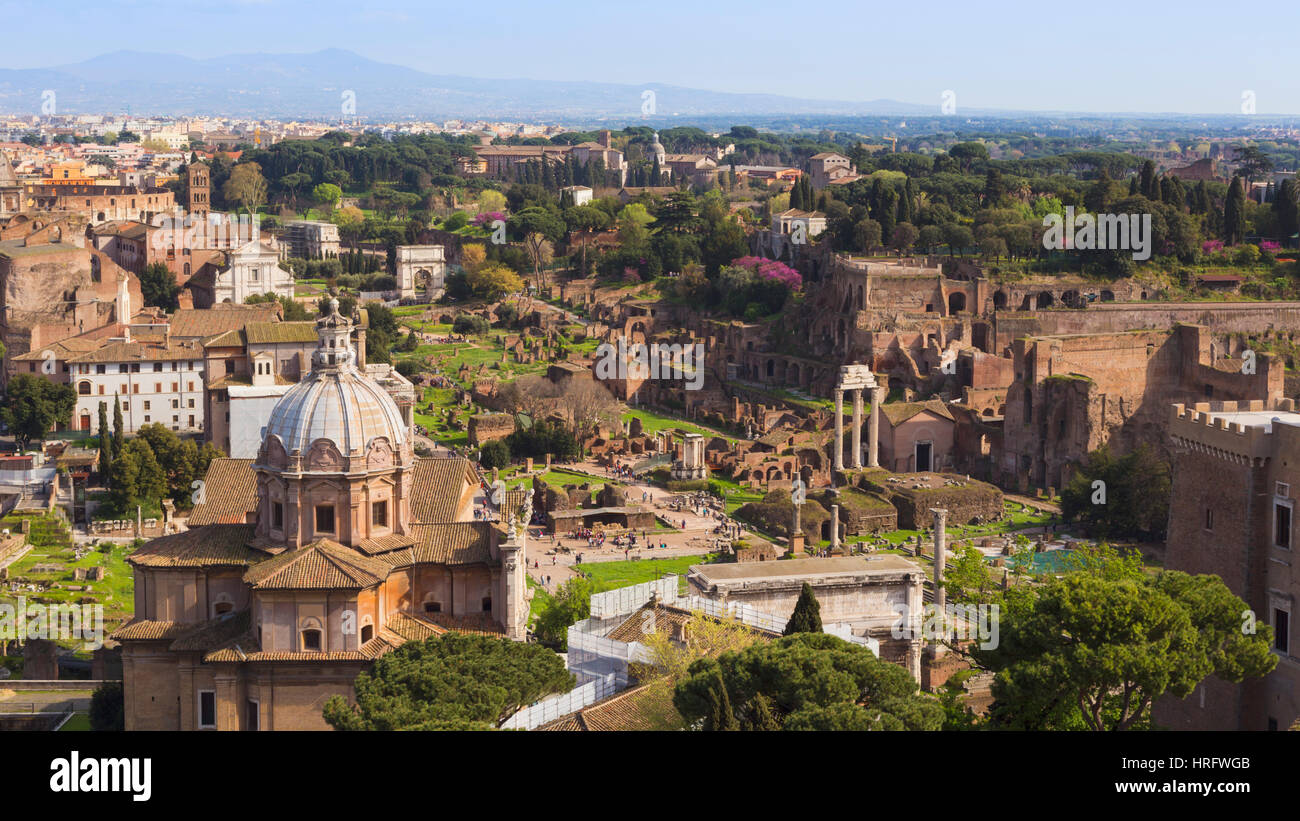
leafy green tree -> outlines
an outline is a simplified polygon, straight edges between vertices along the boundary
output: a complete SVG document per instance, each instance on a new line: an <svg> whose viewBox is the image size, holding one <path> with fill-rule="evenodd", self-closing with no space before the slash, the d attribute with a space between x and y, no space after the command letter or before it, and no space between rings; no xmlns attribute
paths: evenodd
<svg viewBox="0 0 1300 821"><path fill-rule="evenodd" d="M359 674L355 682L356 706L349 705L342 696L334 696L324 705L324 719L336 730L494 730L518 710L550 694L566 691L574 686L574 677L566 670L560 656L544 646L485 636L450 633L418 642L409 642L377 660L370 671Z"/></svg>
<svg viewBox="0 0 1300 821"><path fill-rule="evenodd" d="M533 264L534 281L538 287L543 287L541 263L543 255L542 243L555 243L561 239L565 231L565 224L554 212L541 207L530 207L512 215L507 222L508 229L528 245Z"/></svg>
<svg viewBox="0 0 1300 821"><path fill-rule="evenodd" d="M89 717L92 730L102 732L125 731L124 691L121 681L108 681L101 684L92 694Z"/></svg>
<svg viewBox="0 0 1300 821"><path fill-rule="evenodd" d="M55 383L34 374L15 374L9 382L0 415L14 437L17 448L21 451L27 449L33 440L40 441L56 426L69 424L76 402L76 393L70 385Z"/></svg>
<svg viewBox="0 0 1300 821"><path fill-rule="evenodd" d="M139 277L144 304L148 306L158 307L168 311L175 311L178 306L177 296L180 290L173 273L164 263L157 262L146 265Z"/></svg>
<svg viewBox="0 0 1300 821"><path fill-rule="evenodd" d="M504 439L497 439L488 442L480 447L480 464L484 469L503 468L509 467L511 458L509 446Z"/></svg>
<svg viewBox="0 0 1300 821"><path fill-rule="evenodd" d="M790 730L838 729L909 730L938 730L944 723L944 711L937 699L919 692L919 686L903 668L878 659L869 649L823 633L800 633L770 642L758 642L742 650L692 662L686 677L676 685L673 702L688 724L705 730L774 728Z"/></svg>
<svg viewBox="0 0 1300 821"><path fill-rule="evenodd" d="M1277 662L1270 650L1271 627L1249 635L1242 630L1242 615L1248 608L1218 578L1167 571L1155 577L1089 572L1072 573L1037 586L1024 586L1005 598L1001 611L999 644L993 648L972 647L971 653L980 665L995 672L991 718L994 726L1016 729L1066 729L1119 730L1149 728L1151 706L1162 694L1185 698L1210 674L1230 682L1267 674Z"/></svg>
<svg viewBox="0 0 1300 821"><path fill-rule="evenodd" d="M784 630L784 635L788 636L798 633L819 633L823 630L820 614L820 607L813 590L809 582L804 582L793 612Z"/></svg>
<svg viewBox="0 0 1300 821"><path fill-rule="evenodd" d="M340 187L331 183L322 183L315 186L312 191L312 199L332 210L342 198L342 191Z"/></svg>
<svg viewBox="0 0 1300 821"><path fill-rule="evenodd" d="M1134 536L1146 538L1160 538L1167 525L1170 484L1169 468L1148 445L1144 444L1122 457L1116 459L1105 445L1093 452L1061 491L1063 516L1067 521L1083 525L1090 534L1104 539L1119 536Z"/></svg>
<svg viewBox="0 0 1300 821"><path fill-rule="evenodd" d="M570 626L590 616L590 597L597 590L591 580L582 576L577 576L563 583L538 614L534 627L534 633L540 641L563 651L567 646L567 631Z"/></svg>

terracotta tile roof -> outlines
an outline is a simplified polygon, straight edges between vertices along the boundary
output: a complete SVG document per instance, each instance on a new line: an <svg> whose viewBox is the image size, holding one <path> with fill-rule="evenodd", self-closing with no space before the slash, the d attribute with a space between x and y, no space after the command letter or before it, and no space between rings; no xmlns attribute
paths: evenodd
<svg viewBox="0 0 1300 821"><path fill-rule="evenodd" d="M278 303L265 303L256 305L227 305L206 309L179 309L172 315L170 332L173 338L189 338L204 339L233 330L244 328L249 322L265 322L274 321L279 315L280 307Z"/></svg>
<svg viewBox="0 0 1300 821"><path fill-rule="evenodd" d="M473 463L467 459L455 457L451 458L426 458L417 460L414 469L412 497L410 508L412 522L421 523L454 521L467 485L471 488L478 486L480 481Z"/></svg>
<svg viewBox="0 0 1300 821"><path fill-rule="evenodd" d="M248 344L305 343L318 343L318 335L314 321L289 321L285 322L249 322L244 329Z"/></svg>
<svg viewBox="0 0 1300 821"><path fill-rule="evenodd" d="M662 682L657 682L629 689L563 718L538 727L538 731L636 731L659 730L674 726L684 727L685 722L672 704L673 687Z"/></svg>
<svg viewBox="0 0 1300 821"><path fill-rule="evenodd" d="M217 649L252 632L252 621L251 610L244 610L239 612L216 618L192 626L192 630L172 642L168 650L180 652L204 652Z"/></svg>
<svg viewBox="0 0 1300 821"><path fill-rule="evenodd" d="M234 347L243 348L246 343L243 329L235 329L227 331L206 339L203 343L203 348L228 347Z"/></svg>
<svg viewBox="0 0 1300 821"><path fill-rule="evenodd" d="M160 621L144 619L133 619L112 633L110 637L116 640L173 640L192 631L196 625L192 623L184 623L168 621Z"/></svg>
<svg viewBox="0 0 1300 821"><path fill-rule="evenodd" d="M250 376L236 374L227 374L219 377L207 383L206 388L210 390L219 390L234 386L248 387L254 385ZM274 384L281 386L298 384L294 381L286 378L277 373L274 378Z"/></svg>
<svg viewBox="0 0 1300 821"><path fill-rule="evenodd" d="M472 615L452 616L445 614L428 614L418 615L399 611L391 616L384 627L405 641L418 641L452 632L494 636L505 636L505 628L489 616L476 614Z"/></svg>
<svg viewBox="0 0 1300 821"><path fill-rule="evenodd" d="M103 340L95 338L78 336L64 339L42 346L37 349L11 357L12 361L39 361L44 359L46 350L54 352L56 359L65 360L83 353L95 350L103 345Z"/></svg>
<svg viewBox="0 0 1300 821"><path fill-rule="evenodd" d="M104 363L199 360L203 359L203 351L197 343L185 341L172 341L167 344L158 344L140 341L114 342L99 345L95 349L68 359L69 363Z"/></svg>
<svg viewBox="0 0 1300 821"><path fill-rule="evenodd" d="M930 412L941 417L955 421L946 404L940 400L929 400L924 402L904 402L886 403L881 405L881 412L893 427L923 412Z"/></svg>
<svg viewBox="0 0 1300 821"><path fill-rule="evenodd" d="M255 511L257 502L257 487L255 475L252 469L253 459L240 459L223 457L212 460L204 477L202 504L196 504L186 521L191 528L212 524L242 524L246 522L248 514Z"/></svg>
<svg viewBox="0 0 1300 821"><path fill-rule="evenodd" d="M368 556L331 540L322 539L295 550L288 551L253 566L243 577L254 589L339 590L352 590L369 588L381 582L388 576L390 565L386 562Z"/></svg>
<svg viewBox="0 0 1300 821"><path fill-rule="evenodd" d="M365 539L357 544L355 548L368 555L373 555L388 552L415 545L416 540L413 536L400 534L391 534L377 539Z"/></svg>
<svg viewBox="0 0 1300 821"><path fill-rule="evenodd" d="M375 559L381 560L391 567L400 568L426 563L452 565L494 564L490 549L491 522L451 522L439 524L423 524L411 526L412 545L376 555Z"/></svg>
<svg viewBox="0 0 1300 821"><path fill-rule="evenodd" d="M159 537L148 542L127 557L127 561L133 565L147 567L183 567L248 566L263 558L263 554L249 548L247 544L253 534L253 525L216 524Z"/></svg>

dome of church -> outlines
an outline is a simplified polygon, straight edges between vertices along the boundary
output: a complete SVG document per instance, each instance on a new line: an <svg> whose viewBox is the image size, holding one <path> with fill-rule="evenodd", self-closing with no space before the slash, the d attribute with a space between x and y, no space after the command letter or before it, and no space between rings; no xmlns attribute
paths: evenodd
<svg viewBox="0 0 1300 821"><path fill-rule="evenodd" d="M397 404L382 386L355 367L356 354L350 343L351 322L338 314L337 300L332 300L330 312L316 322L320 344L313 356L311 373L286 393L273 408L265 432L266 437L276 436L289 456L298 453L305 456L317 440L329 440L343 457L365 454L371 442L380 437L387 439L389 447L396 450L408 441L408 430Z"/></svg>

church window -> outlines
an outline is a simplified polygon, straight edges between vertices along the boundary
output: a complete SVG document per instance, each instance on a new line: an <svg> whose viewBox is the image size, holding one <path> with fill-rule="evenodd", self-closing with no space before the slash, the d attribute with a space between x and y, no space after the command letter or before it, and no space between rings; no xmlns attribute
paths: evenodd
<svg viewBox="0 0 1300 821"><path fill-rule="evenodd" d="M377 527L387 527L388 522L387 509L387 500L372 503L372 524Z"/></svg>
<svg viewBox="0 0 1300 821"><path fill-rule="evenodd" d="M316 525L316 532L334 533L335 529L335 508L331 503L326 505L317 505L315 509Z"/></svg>
<svg viewBox="0 0 1300 821"><path fill-rule="evenodd" d="M216 712L215 691L199 691L199 719L198 723L200 728L216 728Z"/></svg>
<svg viewBox="0 0 1300 821"><path fill-rule="evenodd" d="M272 527L279 529L283 527L283 503L274 500L271 504L271 521Z"/></svg>
<svg viewBox="0 0 1300 821"><path fill-rule="evenodd" d="M318 629L306 629L302 631L302 646L305 651L319 652L322 648L321 639L321 631Z"/></svg>
<svg viewBox="0 0 1300 821"><path fill-rule="evenodd" d="M360 634L360 641L362 645L372 640L374 633L373 625L365 625L361 627Z"/></svg>
<svg viewBox="0 0 1300 821"><path fill-rule="evenodd" d="M481 604L482 610L485 612L490 612L492 609L492 597L483 597Z"/></svg>
<svg viewBox="0 0 1300 821"><path fill-rule="evenodd" d="M424 611L427 613L440 613L442 609L441 606L441 602L432 601L424 603Z"/></svg>

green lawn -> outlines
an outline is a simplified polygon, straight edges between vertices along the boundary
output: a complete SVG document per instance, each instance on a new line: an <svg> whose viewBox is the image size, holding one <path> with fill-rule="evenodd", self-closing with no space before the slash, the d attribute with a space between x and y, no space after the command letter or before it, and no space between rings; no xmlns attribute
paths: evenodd
<svg viewBox="0 0 1300 821"><path fill-rule="evenodd" d="M111 545L106 553L93 548L78 561L65 525L56 516L30 517L32 525L29 541L34 547L22 558L8 567L10 580L24 579L33 582L51 582L60 585L38 592L13 593L6 590L0 593L0 603L15 604L20 594L31 601L59 604L103 604L106 631L132 615L134 604L134 575L124 559L135 548L131 545ZM104 566L105 579L95 582L74 580L74 569ZM0 521L0 526L18 531L22 517L9 516ZM57 564L63 568L57 572L35 573L33 569L37 564ZM73 592L68 586L83 588Z"/></svg>
<svg viewBox="0 0 1300 821"><path fill-rule="evenodd" d="M633 418L637 418L641 420L643 432L653 434L661 431L678 429L700 434L707 437L721 436L734 445L736 438L721 431L703 426L658 412L645 409L633 409L623 414L623 420L628 421Z"/></svg>
<svg viewBox="0 0 1300 821"><path fill-rule="evenodd" d="M604 591L651 581L672 574L681 575L683 584L690 566L715 561L717 554L702 555L633 561L597 562L579 565L575 569L592 579L598 591Z"/></svg>
<svg viewBox="0 0 1300 821"><path fill-rule="evenodd" d="M91 731L92 729L88 714L80 713L74 713L71 717L60 729L60 731Z"/></svg>

